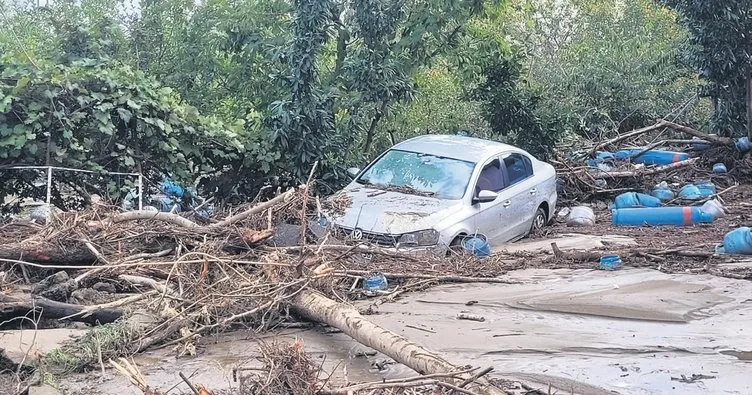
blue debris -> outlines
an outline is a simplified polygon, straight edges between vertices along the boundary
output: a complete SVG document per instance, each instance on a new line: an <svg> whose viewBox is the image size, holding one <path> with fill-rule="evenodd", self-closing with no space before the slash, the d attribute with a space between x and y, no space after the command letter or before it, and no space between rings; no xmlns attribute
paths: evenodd
<svg viewBox="0 0 752 395"><path fill-rule="evenodd" d="M602 270L617 270L621 269L622 261L619 255L607 255L600 258L599 267Z"/></svg>
<svg viewBox="0 0 752 395"><path fill-rule="evenodd" d="M665 181L664 181L657 185L656 185L652 192L652 196L653 196L664 202L670 201L674 199L675 195L668 185Z"/></svg>
<svg viewBox="0 0 752 395"><path fill-rule="evenodd" d="M386 277L382 274L376 274L366 279L363 288L368 291L384 290L388 289L388 283Z"/></svg>
<svg viewBox="0 0 752 395"><path fill-rule="evenodd" d="M658 198L650 195L632 192L627 192L616 197L614 203L614 208L618 209L623 208L646 207L661 207L661 200Z"/></svg>
<svg viewBox="0 0 752 395"><path fill-rule="evenodd" d="M723 245L715 250L719 253L752 255L752 233L749 227L741 227L729 232L725 235Z"/></svg>
<svg viewBox="0 0 752 395"><path fill-rule="evenodd" d="M748 137L741 137L735 141L735 145L738 150L742 152L746 152L751 150L752 146Z"/></svg>
<svg viewBox="0 0 752 395"><path fill-rule="evenodd" d="M474 255L478 257L486 257L490 255L490 246L487 241L482 238L478 237L472 237L467 239L464 243L464 247L466 251L470 252Z"/></svg>

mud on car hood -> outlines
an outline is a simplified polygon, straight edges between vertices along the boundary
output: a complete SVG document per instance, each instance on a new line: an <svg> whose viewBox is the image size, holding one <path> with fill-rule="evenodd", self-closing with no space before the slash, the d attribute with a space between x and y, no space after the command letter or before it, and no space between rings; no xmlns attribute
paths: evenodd
<svg viewBox="0 0 752 395"><path fill-rule="evenodd" d="M341 215L329 215L329 218L334 225L348 229L358 228L366 232L383 234L400 235L406 233L433 228L440 221L453 213L458 202L453 201L370 188L358 187L350 189L345 189L337 194L347 194L351 201L350 206Z"/></svg>

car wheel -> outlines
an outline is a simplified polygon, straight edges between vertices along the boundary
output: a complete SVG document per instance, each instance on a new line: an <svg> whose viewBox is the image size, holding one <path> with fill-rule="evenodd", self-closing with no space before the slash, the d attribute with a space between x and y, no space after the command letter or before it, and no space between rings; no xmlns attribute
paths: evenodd
<svg viewBox="0 0 752 395"><path fill-rule="evenodd" d="M546 212L543 207L539 207L536 212L530 230L530 234L535 234L540 231L544 228L547 222L547 216Z"/></svg>

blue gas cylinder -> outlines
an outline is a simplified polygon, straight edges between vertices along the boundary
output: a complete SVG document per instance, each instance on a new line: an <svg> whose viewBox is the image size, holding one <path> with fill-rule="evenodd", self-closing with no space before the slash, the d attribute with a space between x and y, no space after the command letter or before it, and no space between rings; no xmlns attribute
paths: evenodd
<svg viewBox="0 0 752 395"><path fill-rule="evenodd" d="M620 226L661 226L665 225L686 226L702 223L712 223L714 219L713 214L704 212L700 207L661 207L657 208L629 208L612 210L612 224Z"/></svg>
<svg viewBox="0 0 752 395"><path fill-rule="evenodd" d="M620 195L616 197L614 203L614 207L618 209L620 208L643 207L661 207L661 200L658 198L650 195L639 193L632 192L628 192Z"/></svg>
<svg viewBox="0 0 752 395"><path fill-rule="evenodd" d="M723 247L723 252L731 254L739 254L752 255L752 233L749 227L741 227L727 233L724 238Z"/></svg>
<svg viewBox="0 0 752 395"><path fill-rule="evenodd" d="M478 257L486 257L490 255L490 246L487 241L481 238L477 237L473 237L468 239L464 242L464 246L465 250L469 252Z"/></svg>
<svg viewBox="0 0 752 395"><path fill-rule="evenodd" d="M716 194L716 189L715 185L711 182L709 181L708 181L696 184L697 187L700 192L701 199L702 198L707 198L712 196Z"/></svg>
<svg viewBox="0 0 752 395"><path fill-rule="evenodd" d="M669 188L668 184L664 181L659 184L654 188L652 192L652 196L653 196L664 202L673 200L675 196L673 191Z"/></svg>
<svg viewBox="0 0 752 395"><path fill-rule="evenodd" d="M618 159L631 159L632 163L645 164L666 165L682 161L689 159L689 154L682 152L655 150L650 150L640 154L644 149L629 149L627 150L620 150L615 153L615 157Z"/></svg>
<svg viewBox="0 0 752 395"><path fill-rule="evenodd" d="M679 198L687 200L697 200L702 198L703 194L697 186L693 184L688 184L683 186L680 191L678 195Z"/></svg>
<svg viewBox="0 0 752 395"><path fill-rule="evenodd" d="M727 169L724 163L717 163L713 165L712 169L714 173L719 174L727 173Z"/></svg>
<svg viewBox="0 0 752 395"><path fill-rule="evenodd" d="M735 141L735 145L738 150L742 152L746 152L750 150L752 146L748 137L741 137Z"/></svg>

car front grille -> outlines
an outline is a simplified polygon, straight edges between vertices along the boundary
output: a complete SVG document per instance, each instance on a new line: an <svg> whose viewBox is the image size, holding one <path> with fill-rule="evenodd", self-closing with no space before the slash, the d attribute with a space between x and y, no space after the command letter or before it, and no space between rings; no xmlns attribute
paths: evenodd
<svg viewBox="0 0 752 395"><path fill-rule="evenodd" d="M386 247L395 247L397 244L401 235L382 234L380 233L368 232L358 229L361 232L362 236L358 238L355 233L355 229L351 229L339 226L336 226L336 235L340 237L344 238L348 241L363 242L375 244Z"/></svg>

